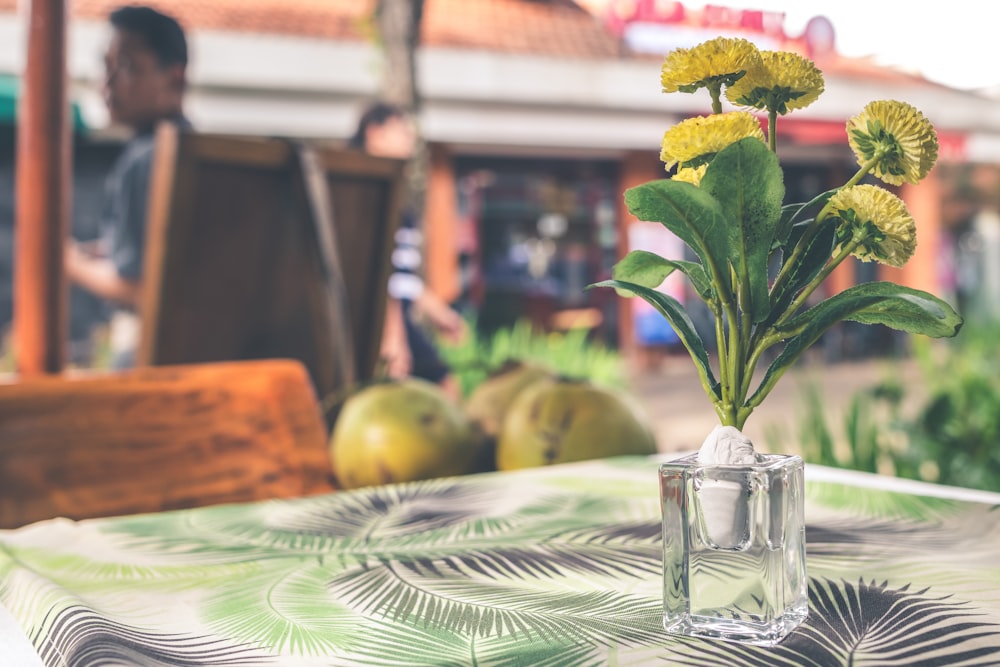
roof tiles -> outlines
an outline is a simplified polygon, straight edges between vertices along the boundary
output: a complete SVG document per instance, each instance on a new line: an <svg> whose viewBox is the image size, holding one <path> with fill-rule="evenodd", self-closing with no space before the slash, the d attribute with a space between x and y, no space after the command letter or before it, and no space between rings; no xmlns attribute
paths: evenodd
<svg viewBox="0 0 1000 667"><path fill-rule="evenodd" d="M422 43L428 45L577 58L605 58L619 55L619 41L605 29L597 18L570 0L425 0ZM326 39L361 40L368 38L375 0L149 0L143 3L175 16L188 30L200 29L273 34ZM70 4L73 17L100 20L123 2L119 0L75 0ZM18 0L0 0L0 12L16 12Z"/></svg>
<svg viewBox="0 0 1000 667"><path fill-rule="evenodd" d="M425 0L421 42L426 45L567 58L602 59L621 57L658 58L663 56L631 54L597 17L571 0ZM188 29L262 33L323 39L366 40L371 34L371 16L377 0L145 0L147 4L172 14ZM821 65L826 74L890 81L921 81L920 77L879 66L866 59L849 59L835 56ZM69 3L73 17L100 21L122 0L74 0ZM17 12L19 0L0 0L0 12ZM792 39L787 47L794 49L798 46Z"/></svg>

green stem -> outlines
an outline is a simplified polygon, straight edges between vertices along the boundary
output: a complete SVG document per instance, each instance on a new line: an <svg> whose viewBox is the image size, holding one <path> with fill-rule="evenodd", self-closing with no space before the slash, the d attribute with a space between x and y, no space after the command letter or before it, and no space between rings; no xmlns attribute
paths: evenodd
<svg viewBox="0 0 1000 667"><path fill-rule="evenodd" d="M771 294L779 294L792 270L806 250L813 238L819 231L822 223L828 216L833 208L829 200L817 215L795 247L788 261L784 262L772 286ZM881 152L862 165L859 169L840 189L855 185L866 175L870 172L883 157Z"/></svg>
<svg viewBox="0 0 1000 667"><path fill-rule="evenodd" d="M768 116L768 138L769 146L772 152L776 153L776 124L777 112L773 110L770 110Z"/></svg>
<svg viewBox="0 0 1000 667"><path fill-rule="evenodd" d="M745 401L750 389L751 384L754 371L759 360L764 351L774 343L770 343L765 346L762 340L761 344L756 345L750 353L747 364L747 372L743 379L740 389L741 398L740 402L741 406Z"/></svg>
<svg viewBox="0 0 1000 667"><path fill-rule="evenodd" d="M857 234L824 268L800 293L785 312L780 316L771 329L772 333L763 336L752 352L751 359L752 365L755 366L763 352L784 337L789 337L796 332L783 331L780 335L772 332L791 317L812 293L826 278L839 265L860 245L864 237ZM766 384L761 386L752 401L746 401L737 412L737 421L742 424L771 391L785 371L792 366L802 352L797 355L782 368L771 375ZM749 393L749 383L747 382L744 394Z"/></svg>
<svg viewBox="0 0 1000 667"><path fill-rule="evenodd" d="M723 424L731 423L726 415L731 410L732 396L731 390L733 385L732 364L728 348L725 325L727 320L732 320L732 313L734 309L734 290L736 286L731 267L729 276L724 276L717 265L709 257L707 269L710 277L716 287L717 298L712 300L712 307L715 318L716 338L716 348L718 357L721 395L718 399L713 398L717 411ZM714 392L708 391L709 396L714 397Z"/></svg>
<svg viewBox="0 0 1000 667"><path fill-rule="evenodd" d="M752 318L744 313L740 323L739 350L740 367L739 382L734 384L735 389L734 406L738 409L745 401L747 394L747 387L754 372L755 362L751 355L751 345L753 338L754 329Z"/></svg>
<svg viewBox="0 0 1000 667"><path fill-rule="evenodd" d="M782 315L777 319L774 326L777 327L792 316L798 309L829 275L839 265L858 247L863 240L863 236L856 235L850 243L846 244L836 256L830 260L818 274L802 289Z"/></svg>
<svg viewBox="0 0 1000 667"><path fill-rule="evenodd" d="M761 357L764 352L783 339L783 335L779 335L772 330L769 334L763 336L758 344L753 349L748 366L751 369L755 368ZM737 419L738 427L742 430L743 426L753 411L761 402L761 400L757 400L752 403L744 400L737 412ZM749 393L752 380L752 371L745 379L744 386L742 390L745 397Z"/></svg>
<svg viewBox="0 0 1000 667"><path fill-rule="evenodd" d="M864 176L868 174L883 157L882 153L877 153L872 159L862 165L856 173L845 183L837 190L839 190L856 185ZM832 207L829 200L817 216L813 224L814 227L824 220L829 214Z"/></svg>
<svg viewBox="0 0 1000 667"><path fill-rule="evenodd" d="M731 301L725 301L723 306L728 327L728 336L725 342L727 350L728 382L723 387L723 407L726 415L723 421L723 425L735 425L736 411L740 401L738 394L739 388L742 383L742 374L743 356L741 352L741 325L736 304ZM736 275L731 267L730 277L735 289L736 285Z"/></svg>
<svg viewBox="0 0 1000 667"><path fill-rule="evenodd" d="M713 114L721 114L722 112L721 96L722 82L720 81L715 81L708 83L707 88L711 96L712 108Z"/></svg>
<svg viewBox="0 0 1000 667"><path fill-rule="evenodd" d="M726 347L725 324L723 312L721 305L717 302L713 310L714 317L716 341L721 391L722 395L719 399L713 400L716 405L717 412L722 415L722 405L728 401L728 388L731 383L729 375L728 356Z"/></svg>
<svg viewBox="0 0 1000 667"><path fill-rule="evenodd" d="M729 343L731 348L729 361L731 365L730 378L731 376L731 385L729 388L729 399L725 406L727 418L723 425L735 425L735 417L738 406L741 402L738 393L740 384L742 383L742 360L738 350L739 344L738 322L732 322L730 325L730 334Z"/></svg>
<svg viewBox="0 0 1000 667"><path fill-rule="evenodd" d="M770 391L784 372L784 369L772 376L766 387L761 388L752 402L746 401L746 397L749 393L755 368L763 353L782 338L774 334L774 330L790 318L805 302L809 297L825 280L861 243L865 238L859 233L835 255L824 267L799 293L784 312L776 320L767 334L762 335L755 345L751 336L748 340L748 347L744 352L746 360L740 382L734 409L734 425L741 429L752 412ZM790 332L783 332L783 336L787 337Z"/></svg>
<svg viewBox="0 0 1000 667"><path fill-rule="evenodd" d="M712 385L712 379L706 369L698 361L695 353L685 338L682 338L681 341L691 357L695 362L695 366L699 375L699 379L706 394L716 405L717 412L719 412L718 403Z"/></svg>

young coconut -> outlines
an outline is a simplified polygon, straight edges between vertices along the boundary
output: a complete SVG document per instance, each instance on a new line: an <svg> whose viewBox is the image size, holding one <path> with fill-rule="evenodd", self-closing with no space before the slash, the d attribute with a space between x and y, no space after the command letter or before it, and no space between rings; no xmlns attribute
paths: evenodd
<svg viewBox="0 0 1000 667"><path fill-rule="evenodd" d="M483 440L481 458L476 467L478 471L487 471L495 469L495 458L496 446L503 420L511 404L522 391L536 382L556 377L555 372L543 366L534 363L518 360L510 360L505 363L474 389L465 402L464 410L473 428L478 430Z"/></svg>
<svg viewBox="0 0 1000 667"><path fill-rule="evenodd" d="M513 401L504 419L497 445L497 468L507 470L623 455L647 455L656 453L657 449L653 433L639 406L628 397L584 380L558 378L538 381L521 392Z"/></svg>
<svg viewBox="0 0 1000 667"><path fill-rule="evenodd" d="M340 486L345 489L463 474L470 472L479 452L479 441L460 407L451 400L438 385L416 378L370 385L346 400L334 426L330 442L330 454L335 475Z"/></svg>

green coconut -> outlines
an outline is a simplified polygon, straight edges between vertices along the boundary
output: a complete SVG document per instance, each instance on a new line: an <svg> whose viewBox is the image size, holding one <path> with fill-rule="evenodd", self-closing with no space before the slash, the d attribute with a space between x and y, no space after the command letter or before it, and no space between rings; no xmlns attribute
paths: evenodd
<svg viewBox="0 0 1000 667"><path fill-rule="evenodd" d="M504 415L512 402L523 389L540 380L553 378L556 374L549 369L535 363L519 361L509 361L475 388L467 399L464 407L466 414L472 423L480 429L486 436L495 439L499 434Z"/></svg>
<svg viewBox="0 0 1000 667"><path fill-rule="evenodd" d="M505 415L497 444L496 459L498 470L508 470L624 455L649 455L657 452L656 440L649 422L638 404L629 396L587 381L558 378L536 382L518 394Z"/></svg>
<svg viewBox="0 0 1000 667"><path fill-rule="evenodd" d="M340 486L346 489L464 474L471 471L479 453L480 442L463 411L438 385L416 378L372 385L363 389L345 401L330 438L330 454L335 475Z"/></svg>

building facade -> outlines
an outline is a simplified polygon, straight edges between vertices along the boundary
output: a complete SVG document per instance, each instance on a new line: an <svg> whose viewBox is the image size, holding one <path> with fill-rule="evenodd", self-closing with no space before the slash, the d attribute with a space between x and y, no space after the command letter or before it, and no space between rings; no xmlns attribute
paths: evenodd
<svg viewBox="0 0 1000 667"><path fill-rule="evenodd" d="M627 214L620 195L625 188L666 175L657 155L663 131L681 119L708 112L707 100L695 95L663 95L659 89L659 66L667 49L718 34L744 35L766 48L795 49L814 57L825 73L826 91L816 104L779 121L779 152L785 165L789 200L808 197L843 182L856 166L846 143L845 122L872 99L902 99L921 109L940 130L942 165L1000 164L1000 113L992 99L838 56L821 21L807 35L785 35L779 14L719 8L699 13L673 2L581 3L557 0L427 0L418 59L419 127L430 149L430 174L424 219L428 284L443 296L469 310L487 330L527 316L542 326L558 328L583 321L609 343L627 348L643 342L631 303L603 290L585 291L583 286L608 276L613 262L630 248L672 243ZM221 0L211 3L177 0L162 5L182 21L191 35L189 116L200 131L345 141L363 106L377 95L381 57L369 34L373 0ZM75 148L84 154L113 140L100 96L101 55L107 35L104 17L114 4L105 0L78 0L72 4L69 70L73 97L90 132ZM947 222L943 204L951 188L942 168L924 182L899 190L918 222L920 241L915 259L890 277L918 288L946 292L939 269ZM0 73L17 74L23 69L25 23L23 2L0 0ZM845 264L828 282L831 292L873 276L872 265Z"/></svg>

